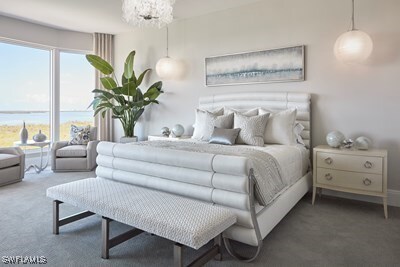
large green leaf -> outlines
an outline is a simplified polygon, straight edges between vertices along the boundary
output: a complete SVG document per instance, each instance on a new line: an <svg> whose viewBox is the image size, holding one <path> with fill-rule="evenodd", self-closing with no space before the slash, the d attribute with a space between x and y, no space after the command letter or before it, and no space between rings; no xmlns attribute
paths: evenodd
<svg viewBox="0 0 400 267"><path fill-rule="evenodd" d="M122 90L121 90L124 95L129 96L135 96L136 94L136 84L133 80L132 82L127 83L122 86Z"/></svg>
<svg viewBox="0 0 400 267"><path fill-rule="evenodd" d="M93 106L93 110L95 110L98 105L99 103L100 105L101 99L96 97L95 97L88 107L86 108L88 109L92 106Z"/></svg>
<svg viewBox="0 0 400 267"><path fill-rule="evenodd" d="M122 87L117 87L112 89L111 90L115 93L113 94L119 95L123 94Z"/></svg>
<svg viewBox="0 0 400 267"><path fill-rule="evenodd" d="M159 81L155 83L150 86L149 85L149 89L154 87L158 89L160 92L162 88L162 81Z"/></svg>
<svg viewBox="0 0 400 267"><path fill-rule="evenodd" d="M133 102L143 101L144 99L142 91L138 88L137 88L135 96L133 98Z"/></svg>
<svg viewBox="0 0 400 267"><path fill-rule="evenodd" d="M136 53L135 51L131 51L129 55L127 57L125 61L124 70L124 75L126 79L131 79L133 75L133 69L135 53Z"/></svg>
<svg viewBox="0 0 400 267"><path fill-rule="evenodd" d="M139 77L137 80L137 86L140 86L147 72L151 70L152 69L146 69Z"/></svg>
<svg viewBox="0 0 400 267"><path fill-rule="evenodd" d="M99 89L95 89L91 92L100 94L99 97L100 98L102 98L102 96L106 97L107 101L109 99L113 99L114 97L115 96L111 93L107 91Z"/></svg>
<svg viewBox="0 0 400 267"><path fill-rule="evenodd" d="M111 90L112 89L117 87L117 84L113 78L109 77L102 77L104 78L100 78L100 80L105 89Z"/></svg>
<svg viewBox="0 0 400 267"><path fill-rule="evenodd" d="M146 93L144 95L144 99L149 100L154 100L162 93L155 87L151 87L153 88L148 89Z"/></svg>
<svg viewBox="0 0 400 267"><path fill-rule="evenodd" d="M142 109L139 110L134 114L133 121L137 121L143 113L144 111L143 107Z"/></svg>
<svg viewBox="0 0 400 267"><path fill-rule="evenodd" d="M86 55L86 58L90 64L102 73L106 75L108 75L112 74L114 70L112 66L106 61L104 60L100 57L96 55L94 55L88 54L90 55Z"/></svg>

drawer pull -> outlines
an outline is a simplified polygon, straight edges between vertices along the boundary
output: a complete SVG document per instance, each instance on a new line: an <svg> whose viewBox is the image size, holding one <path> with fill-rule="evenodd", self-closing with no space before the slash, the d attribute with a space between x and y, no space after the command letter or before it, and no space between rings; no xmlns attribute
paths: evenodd
<svg viewBox="0 0 400 267"><path fill-rule="evenodd" d="M363 180L363 184L367 186L371 185L372 183L372 181L370 179L366 178Z"/></svg>
<svg viewBox="0 0 400 267"><path fill-rule="evenodd" d="M325 179L329 181L333 179L333 177L330 173L326 173L328 174L325 174Z"/></svg>
<svg viewBox="0 0 400 267"><path fill-rule="evenodd" d="M326 164L330 165L331 163L332 165L333 159L329 157L324 160Z"/></svg>
<svg viewBox="0 0 400 267"><path fill-rule="evenodd" d="M367 161L364 163L364 167L369 169L372 168L373 164L369 161Z"/></svg>

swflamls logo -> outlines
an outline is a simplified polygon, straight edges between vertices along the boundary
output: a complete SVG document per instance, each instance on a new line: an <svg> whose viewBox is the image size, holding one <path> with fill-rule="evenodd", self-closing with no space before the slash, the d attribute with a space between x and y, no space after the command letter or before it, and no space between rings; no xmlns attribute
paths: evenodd
<svg viewBox="0 0 400 267"><path fill-rule="evenodd" d="M47 258L44 256L2 256L2 262L5 264L47 264Z"/></svg>

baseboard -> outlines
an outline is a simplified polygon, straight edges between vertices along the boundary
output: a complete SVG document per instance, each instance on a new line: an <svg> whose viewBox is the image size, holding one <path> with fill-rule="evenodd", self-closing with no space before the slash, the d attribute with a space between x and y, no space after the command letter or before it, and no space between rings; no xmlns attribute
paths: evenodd
<svg viewBox="0 0 400 267"><path fill-rule="evenodd" d="M349 199L357 200L362 201L369 202L373 203L382 204L382 198L378 197L364 195L354 194L336 191L325 189L323 189L323 193L322 194ZM389 206L400 207L400 191L398 190L393 190L389 189L388 192L388 204Z"/></svg>

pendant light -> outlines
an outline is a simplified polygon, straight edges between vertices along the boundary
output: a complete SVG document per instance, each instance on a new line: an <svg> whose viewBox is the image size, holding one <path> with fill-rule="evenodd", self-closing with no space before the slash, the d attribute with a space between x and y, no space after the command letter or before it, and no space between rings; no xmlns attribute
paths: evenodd
<svg viewBox="0 0 400 267"><path fill-rule="evenodd" d="M354 0L352 0L352 9L351 26L350 30L340 35L336 41L334 48L334 53L337 59L346 63L360 63L366 60L370 55L372 51L373 47L373 42L368 34L355 28L354 17Z"/></svg>
<svg viewBox="0 0 400 267"><path fill-rule="evenodd" d="M166 57L162 58L157 62L156 67L156 71L157 75L161 78L167 79L171 79L174 78L175 74L175 60L171 59L168 54L169 50L168 49L169 36L168 35L168 26L166 26L167 45L166 46Z"/></svg>

